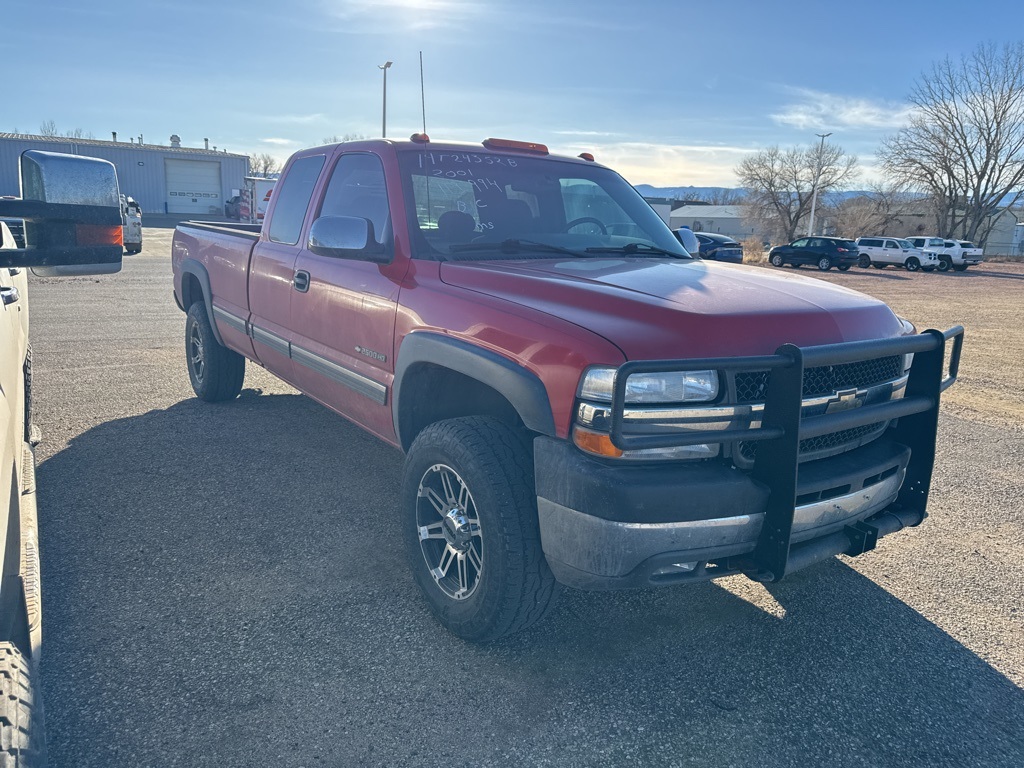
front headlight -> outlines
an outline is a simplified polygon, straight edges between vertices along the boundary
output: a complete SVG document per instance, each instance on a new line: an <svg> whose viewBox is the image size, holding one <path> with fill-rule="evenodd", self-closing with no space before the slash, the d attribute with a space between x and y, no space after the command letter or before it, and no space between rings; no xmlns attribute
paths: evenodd
<svg viewBox="0 0 1024 768"><path fill-rule="evenodd" d="M627 381L625 399L626 404L658 404L714 401L717 397L719 390L718 374L715 370L632 374ZM578 395L581 399L605 403L611 403L616 369L607 367L595 367L588 370L581 379Z"/></svg>

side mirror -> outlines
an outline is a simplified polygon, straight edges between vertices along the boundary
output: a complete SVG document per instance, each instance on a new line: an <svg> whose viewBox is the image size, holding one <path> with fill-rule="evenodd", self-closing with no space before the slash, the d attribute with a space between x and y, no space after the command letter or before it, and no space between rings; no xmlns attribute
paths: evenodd
<svg viewBox="0 0 1024 768"><path fill-rule="evenodd" d="M0 250L0 267L30 267L38 276L54 276L116 273L120 270L123 248L120 202L115 168L112 163L100 159L27 149L20 157L22 200L0 200L0 216L24 220L25 248Z"/></svg>
<svg viewBox="0 0 1024 768"><path fill-rule="evenodd" d="M381 264L391 263L392 257L385 247L376 241L373 224L369 219L345 216L322 216L313 223L310 233L308 248L312 253L328 257L366 261Z"/></svg>

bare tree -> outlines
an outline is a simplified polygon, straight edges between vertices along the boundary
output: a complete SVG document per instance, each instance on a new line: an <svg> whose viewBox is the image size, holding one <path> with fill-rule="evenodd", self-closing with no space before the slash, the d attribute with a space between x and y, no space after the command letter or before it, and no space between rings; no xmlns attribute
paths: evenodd
<svg viewBox="0 0 1024 768"><path fill-rule="evenodd" d="M280 164L277 159L268 153L262 153L256 155L250 156L249 160L250 166L250 175L257 177L269 177L280 171Z"/></svg>
<svg viewBox="0 0 1024 768"><path fill-rule="evenodd" d="M63 132L58 129L54 120L46 120L40 126L40 135L47 137L57 137L77 139L94 139L95 137L91 132L87 132L81 128L76 128L70 131Z"/></svg>
<svg viewBox="0 0 1024 768"><path fill-rule="evenodd" d="M725 188L712 188L702 192L696 193L692 195L688 195L688 199L718 206L739 205L744 202L744 193L740 190Z"/></svg>
<svg viewBox="0 0 1024 768"><path fill-rule="evenodd" d="M847 198L827 206L827 215L838 235L852 238L868 235L904 234L905 226L903 219L907 205L914 201L899 184L876 182L869 185L869 189L862 194Z"/></svg>
<svg viewBox="0 0 1024 768"><path fill-rule="evenodd" d="M344 142L368 139L370 137L366 135L355 133L346 133L340 136L336 134L326 137L321 140L321 144L335 144Z"/></svg>
<svg viewBox="0 0 1024 768"><path fill-rule="evenodd" d="M948 58L937 63L917 80L908 98L916 109L908 126L884 141L879 154L884 169L890 177L928 194L939 236L959 236L984 244L1000 208L1013 206L1024 197L1024 41L999 47L985 43L955 63Z"/></svg>
<svg viewBox="0 0 1024 768"><path fill-rule="evenodd" d="M794 240L805 217L809 212L815 187L820 201L831 192L845 187L859 175L856 157L847 155L841 147L829 142L806 147L795 147L785 150L773 146L744 158L735 171L746 191L744 202L748 207L748 217L763 231L774 239L782 238L787 242Z"/></svg>

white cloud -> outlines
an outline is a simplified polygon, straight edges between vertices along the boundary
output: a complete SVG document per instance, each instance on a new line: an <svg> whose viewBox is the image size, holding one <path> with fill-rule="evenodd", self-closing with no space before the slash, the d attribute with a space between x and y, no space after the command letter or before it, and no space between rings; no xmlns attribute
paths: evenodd
<svg viewBox="0 0 1024 768"><path fill-rule="evenodd" d="M261 142L274 145L283 146L290 146L298 143L297 141L290 139L273 137L275 138L266 138L260 139Z"/></svg>
<svg viewBox="0 0 1024 768"><path fill-rule="evenodd" d="M873 101L867 99L826 93L809 89L792 89L798 98L797 102L784 106L781 112L769 115L774 122L802 130L835 128L858 129L897 129L907 124L914 110L911 105L899 102Z"/></svg>
<svg viewBox="0 0 1024 768"><path fill-rule="evenodd" d="M726 145L683 145L640 142L615 142L586 144L575 142L570 144L550 147L551 151L559 154L576 155L582 152L594 153L596 161L619 172L632 184L649 184L655 186L719 186L732 187L738 184L733 169L745 155L756 150Z"/></svg>

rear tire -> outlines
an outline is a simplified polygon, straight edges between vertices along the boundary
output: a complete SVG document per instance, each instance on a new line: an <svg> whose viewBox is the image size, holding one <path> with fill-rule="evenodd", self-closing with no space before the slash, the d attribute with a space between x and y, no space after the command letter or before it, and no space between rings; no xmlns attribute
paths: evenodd
<svg viewBox="0 0 1024 768"><path fill-rule="evenodd" d="M202 301L191 304L186 318L185 351L190 382L197 397L208 402L216 402L234 399L241 391L245 370L245 357L221 345L214 335L207 313L206 305Z"/></svg>
<svg viewBox="0 0 1024 768"><path fill-rule="evenodd" d="M957 272L963 272L967 270L968 266L967 264L963 264L957 265L952 265L952 269Z"/></svg>
<svg viewBox="0 0 1024 768"><path fill-rule="evenodd" d="M488 642L520 631L539 621L553 603L558 586L542 553L534 490L532 454L521 433L491 417L464 417L434 423L421 432L408 452L404 473L401 502L403 535L413 576L437 620L455 635L472 642Z"/></svg>
<svg viewBox="0 0 1024 768"><path fill-rule="evenodd" d="M921 267L920 261L915 257L909 257L906 261L904 266L908 271L913 272L918 271Z"/></svg>
<svg viewBox="0 0 1024 768"><path fill-rule="evenodd" d="M779 254L775 254L770 256L769 260L772 265L776 267L781 267L784 265L784 261L783 257Z"/></svg>
<svg viewBox="0 0 1024 768"><path fill-rule="evenodd" d="M883 263L872 263L872 265L871 266L877 269L884 269L887 265Z"/></svg>
<svg viewBox="0 0 1024 768"><path fill-rule="evenodd" d="M821 257L817 263L817 268L821 271L828 271L831 269L832 265L831 259L827 257Z"/></svg>
<svg viewBox="0 0 1024 768"><path fill-rule="evenodd" d="M872 264L870 257L866 254L860 254L858 266L862 268L869 268Z"/></svg>
<svg viewBox="0 0 1024 768"><path fill-rule="evenodd" d="M43 768L47 763L44 715L40 689L37 681L33 679L33 667L13 643L0 643L0 683L2 687L2 700L0 704L0 764L14 768Z"/></svg>
<svg viewBox="0 0 1024 768"><path fill-rule="evenodd" d="M840 271L844 272L848 271L851 267L853 265L844 265L837 267Z"/></svg>

